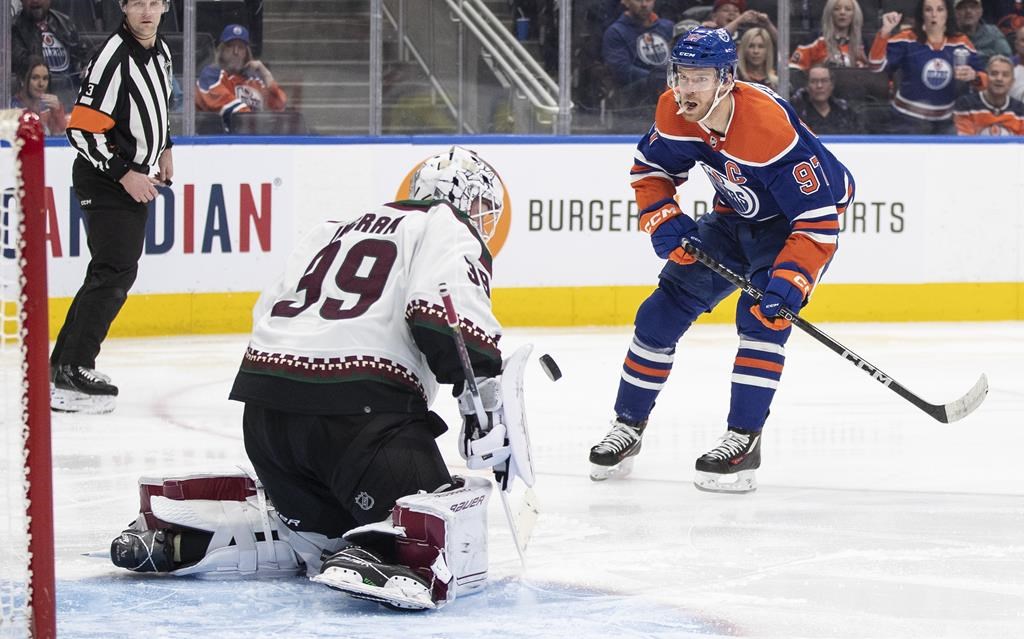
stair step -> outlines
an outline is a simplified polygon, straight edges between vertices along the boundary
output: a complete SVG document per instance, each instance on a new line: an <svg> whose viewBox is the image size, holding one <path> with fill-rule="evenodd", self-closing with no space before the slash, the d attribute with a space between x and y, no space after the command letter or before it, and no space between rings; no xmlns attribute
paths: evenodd
<svg viewBox="0 0 1024 639"><path fill-rule="evenodd" d="M275 39L302 39L314 34L319 38L326 39L347 39L368 38L369 30L367 21L354 21L343 18L294 18L290 17L270 20L265 17L264 24L264 38Z"/></svg>
<svg viewBox="0 0 1024 639"><path fill-rule="evenodd" d="M280 14L288 14L295 11L312 12L317 12L325 14L343 14L351 12L368 11L369 0L264 0L264 16L269 13Z"/></svg>

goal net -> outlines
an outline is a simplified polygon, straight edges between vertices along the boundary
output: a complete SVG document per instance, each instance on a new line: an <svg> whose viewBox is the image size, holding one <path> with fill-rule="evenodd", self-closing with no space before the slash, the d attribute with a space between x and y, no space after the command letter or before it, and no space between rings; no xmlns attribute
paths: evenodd
<svg viewBox="0 0 1024 639"><path fill-rule="evenodd" d="M0 313L0 436L3 452L0 461L0 509L4 522L0 529L0 637L55 637L55 603L52 485L50 436L46 259L45 245L46 213L44 204L43 133L37 116L20 110L0 110Z"/></svg>

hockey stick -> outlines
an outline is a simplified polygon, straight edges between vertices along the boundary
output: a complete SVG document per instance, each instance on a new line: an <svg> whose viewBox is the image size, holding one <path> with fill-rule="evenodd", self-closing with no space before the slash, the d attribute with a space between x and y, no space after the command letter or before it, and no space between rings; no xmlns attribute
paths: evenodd
<svg viewBox="0 0 1024 639"><path fill-rule="evenodd" d="M522 565L526 567L525 552L537 514L536 501L532 488L527 488L523 504L517 512L513 513L505 488L510 487L512 479L508 474L511 468L511 460L506 460L506 476L504 481L499 481L499 494L508 525ZM486 423L486 415L475 379L475 376L464 337L461 331L458 315L446 284L442 282L439 286L440 296L445 309L446 320L452 332L467 388L470 394L478 421L481 425Z"/></svg>
<svg viewBox="0 0 1024 639"><path fill-rule="evenodd" d="M947 404L937 405L925 401L859 355L851 351L806 320L783 306L779 315L793 324L873 378L935 419L943 423L950 423L960 420L976 409L984 400L988 392L988 384L986 375L982 374L978 381L965 395ZM721 264L706 252L683 238L681 244L683 250L717 274L721 276L756 300L760 300L765 294L745 278Z"/></svg>

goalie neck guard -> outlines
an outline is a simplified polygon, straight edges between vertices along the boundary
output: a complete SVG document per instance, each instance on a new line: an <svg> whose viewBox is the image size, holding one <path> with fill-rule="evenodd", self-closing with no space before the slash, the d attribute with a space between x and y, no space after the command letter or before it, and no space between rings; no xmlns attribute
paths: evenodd
<svg viewBox="0 0 1024 639"><path fill-rule="evenodd" d="M453 145L447 152L430 157L417 169L411 181L409 197L420 200L439 199L449 202L456 208L466 213L485 242L493 236L503 211L504 199L504 189L502 181L493 168L473 151Z"/></svg>

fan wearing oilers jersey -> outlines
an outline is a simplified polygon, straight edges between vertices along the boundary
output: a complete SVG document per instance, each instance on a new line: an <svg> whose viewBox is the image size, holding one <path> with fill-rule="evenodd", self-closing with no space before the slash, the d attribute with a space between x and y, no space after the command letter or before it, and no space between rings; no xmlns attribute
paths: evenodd
<svg viewBox="0 0 1024 639"><path fill-rule="evenodd" d="M635 332L623 365L611 430L590 452L593 480L629 474L658 395L667 381L675 359L677 342L701 313L709 312L734 290L734 286L689 256L680 246L685 238L766 292L760 304L745 293L739 298L735 318L739 339L731 381L731 398L726 431L718 443L696 461L696 487L715 492L748 492L756 489L755 471L760 464L762 430L783 371L790 323L778 317L782 308L802 309L835 254L839 229L838 217L852 201L854 178L799 119L787 101L762 86L736 81L737 52L726 30L699 27L680 40L673 49L668 80L670 89L660 96L653 126L636 147L631 177L641 215L640 227L649 234L657 256L666 259L657 288L640 306L635 317ZM716 189L713 211L695 221L680 211L675 192L699 165Z"/></svg>
<svg viewBox="0 0 1024 639"><path fill-rule="evenodd" d="M915 7L914 27L895 32L903 16L896 11L881 15L881 26L871 47L869 58L871 67L878 72L900 73L900 82L892 103L890 132L905 134L955 134L953 119L954 106L958 95L966 92L968 84L982 90L987 82L982 60L969 38L956 30L949 0L918 0Z"/></svg>

